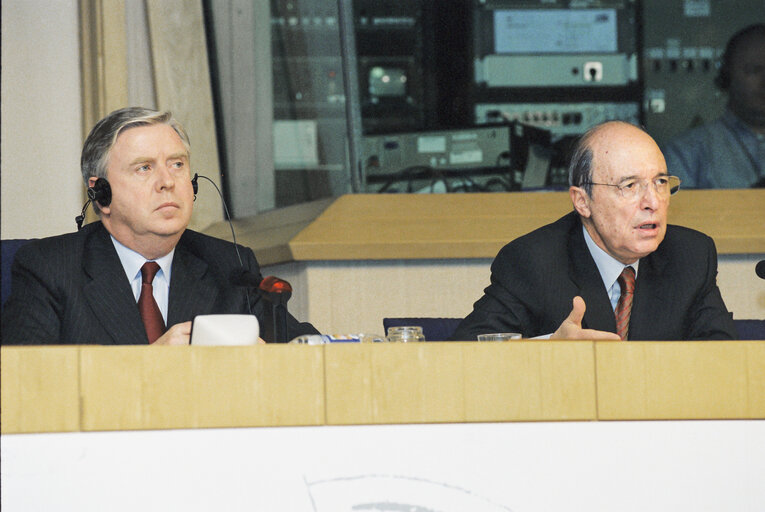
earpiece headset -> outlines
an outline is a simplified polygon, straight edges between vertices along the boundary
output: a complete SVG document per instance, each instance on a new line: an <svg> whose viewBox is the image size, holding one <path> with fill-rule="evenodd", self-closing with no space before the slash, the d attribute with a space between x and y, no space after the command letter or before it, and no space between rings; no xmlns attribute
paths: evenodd
<svg viewBox="0 0 765 512"><path fill-rule="evenodd" d="M111 186L106 178L98 178L92 187L87 188L87 193L88 199L84 205L80 214L75 219L79 231L82 227L84 219L87 208L92 202L96 202L102 207L108 206L111 202L112 197ZM199 175L195 173L194 177L191 180L192 188L195 201L198 191L198 181Z"/></svg>
<svg viewBox="0 0 765 512"><path fill-rule="evenodd" d="M98 178L92 187L87 188L87 195L90 201L97 202L100 206L104 207L109 205L111 201L111 188L107 178Z"/></svg>

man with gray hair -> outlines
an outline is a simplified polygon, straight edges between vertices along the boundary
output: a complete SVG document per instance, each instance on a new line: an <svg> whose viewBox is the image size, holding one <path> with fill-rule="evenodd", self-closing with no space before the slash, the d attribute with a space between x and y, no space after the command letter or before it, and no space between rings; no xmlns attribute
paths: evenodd
<svg viewBox="0 0 765 512"><path fill-rule="evenodd" d="M196 184L191 180L189 138L171 113L133 107L114 111L96 124L84 143L81 159L81 172L101 221L91 223L74 233L32 241L18 250L12 269L11 295L2 309L2 344L136 344L181 345L190 343L191 320L198 315L235 313L256 315L263 325L266 309L256 290L234 283L234 276L245 272L260 281L260 270L252 250L187 229L194 203ZM288 337L317 333L315 327L288 317Z"/></svg>
<svg viewBox="0 0 765 512"><path fill-rule="evenodd" d="M666 224L670 195L679 188L680 180L668 174L664 157L653 139L640 128L623 122L608 122L592 128L577 143L569 168L570 196L575 210L559 220L512 241L499 252L491 267L491 283L452 336L456 340L471 340L483 333L517 332L526 337L546 337L562 339L669 340L736 339L735 328L716 285L717 255L712 239L698 231Z"/></svg>

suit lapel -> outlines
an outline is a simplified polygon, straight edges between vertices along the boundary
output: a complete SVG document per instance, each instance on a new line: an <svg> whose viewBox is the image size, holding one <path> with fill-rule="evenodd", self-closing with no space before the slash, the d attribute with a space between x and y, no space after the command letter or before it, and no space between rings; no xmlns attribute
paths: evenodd
<svg viewBox="0 0 765 512"><path fill-rule="evenodd" d="M583 327L605 331L616 332L615 316L601 276L585 242L581 222L577 222L571 232L569 238L569 258L570 267L569 274L585 302L586 309L583 321Z"/></svg>
<svg viewBox="0 0 765 512"><path fill-rule="evenodd" d="M212 274L208 271L208 264L202 260L190 251L182 238L177 247L173 261L168 310L168 324L171 325L193 319L196 315L212 313L219 291L219 286Z"/></svg>
<svg viewBox="0 0 765 512"><path fill-rule="evenodd" d="M661 277L668 260L657 251L640 260L630 319L630 325L628 338L638 340L655 339L657 330L657 322L666 317L666 312L670 309L665 305L667 288L663 286Z"/></svg>
<svg viewBox="0 0 765 512"><path fill-rule="evenodd" d="M94 317L111 338L103 343L128 344L149 343L145 332L131 287L124 270L106 229L101 224L91 235L85 246L83 268L90 281L84 286L84 294Z"/></svg>

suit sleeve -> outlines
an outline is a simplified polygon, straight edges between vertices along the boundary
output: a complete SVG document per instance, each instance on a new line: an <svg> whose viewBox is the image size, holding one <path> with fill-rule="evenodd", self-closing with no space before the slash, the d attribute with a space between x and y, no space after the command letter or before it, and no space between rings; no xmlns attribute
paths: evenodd
<svg viewBox="0 0 765 512"><path fill-rule="evenodd" d="M458 326L451 339L459 341L476 340L479 333L512 332L520 333L525 337L533 337L544 333L540 332L535 328L532 314L529 307L528 300L534 301L535 294L525 286L528 280L523 278L524 272L519 272L518 268L527 266L513 261L510 255L512 251L509 247L505 247L497 256L491 266L491 283L484 291L484 295L474 304L474 309Z"/></svg>
<svg viewBox="0 0 765 512"><path fill-rule="evenodd" d="M693 340L729 340L738 338L731 314L726 308L716 281L718 268L717 263L717 252L713 241L709 238L706 250L706 265L704 286L694 300L688 315L690 323L688 339Z"/></svg>
<svg viewBox="0 0 765 512"><path fill-rule="evenodd" d="M57 296L54 280L55 272L55 262L41 254L37 248L28 245L19 249L13 262L11 274L11 293L2 310L1 332L3 345L34 344L54 344L59 343L62 308L61 302Z"/></svg>

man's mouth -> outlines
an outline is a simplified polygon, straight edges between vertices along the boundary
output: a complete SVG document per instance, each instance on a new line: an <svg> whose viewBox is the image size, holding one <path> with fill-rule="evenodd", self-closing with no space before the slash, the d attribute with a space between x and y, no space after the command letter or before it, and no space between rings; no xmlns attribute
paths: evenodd
<svg viewBox="0 0 765 512"><path fill-rule="evenodd" d="M638 229L645 230L652 230L657 228L659 224L653 223L643 223L638 226Z"/></svg>

